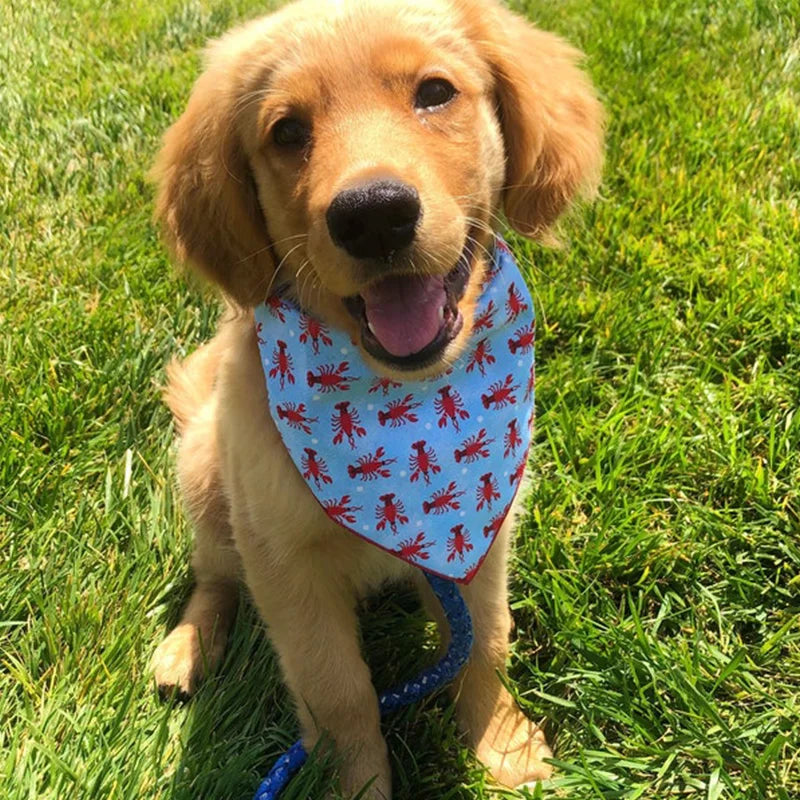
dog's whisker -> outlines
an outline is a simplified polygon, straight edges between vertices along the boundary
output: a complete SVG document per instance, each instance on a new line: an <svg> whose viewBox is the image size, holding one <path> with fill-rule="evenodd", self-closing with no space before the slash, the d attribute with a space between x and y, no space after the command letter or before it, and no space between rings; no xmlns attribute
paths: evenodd
<svg viewBox="0 0 800 800"><path fill-rule="evenodd" d="M481 243L471 236L467 236L467 242L471 244L485 255L487 261L490 261L492 257L492 253Z"/></svg>
<svg viewBox="0 0 800 800"><path fill-rule="evenodd" d="M273 271L269 278L268 284L263 296L264 301L268 298L282 268L286 262L288 257L296 250L305 243L301 242L289 251L281 260ZM266 276L255 286L254 294L259 290L261 285L266 281Z"/></svg>
<svg viewBox="0 0 800 800"><path fill-rule="evenodd" d="M540 275L545 279L549 281L554 281L553 277L539 266L534 260L523 256L519 256L518 260L523 261L532 273ZM488 233L495 233L486 224L473 217L465 216L465 220L474 227L483 229ZM481 248L488 257L490 257L489 251L482 245L471 237L475 245ZM536 294L536 300L542 308L541 300L534 282L532 289ZM500 218L496 213L490 212L491 216L500 222ZM546 324L546 319L542 319Z"/></svg>
<svg viewBox="0 0 800 800"><path fill-rule="evenodd" d="M288 236L274 242L269 243L263 247L256 250L242 257L237 263L241 263L258 255L266 251L274 248L274 247L287 241L300 238L307 239L307 234L295 234L297 235Z"/></svg>
<svg viewBox="0 0 800 800"><path fill-rule="evenodd" d="M288 241L298 239L308 239L308 233L302 233L290 235L274 241L271 243L273 247L275 247Z"/></svg>
<svg viewBox="0 0 800 800"><path fill-rule="evenodd" d="M313 272L309 271L306 275L304 279L303 285L300 293L301 303L301 307L305 308L309 308L308 296L303 300L303 295L307 292L308 288L309 280L312 280L311 287L313 290L313 282L314 276Z"/></svg>
<svg viewBox="0 0 800 800"><path fill-rule="evenodd" d="M295 283L298 283L300 279L302 273L311 263L310 259L306 258L300 266L295 273Z"/></svg>
<svg viewBox="0 0 800 800"><path fill-rule="evenodd" d="M297 294L300 305L305 308L309 307L308 301L304 300L303 296L308 286L309 279L313 280L310 288L314 288L314 282L318 280L317 276L310 259L306 259L295 274L295 285L299 284L301 274L305 271L307 267L311 266L312 268L303 278L303 283L299 286Z"/></svg>
<svg viewBox="0 0 800 800"><path fill-rule="evenodd" d="M281 259L275 270L274 275L278 276L277 275L280 270L294 252L304 246L305 242L301 241L289 250Z"/></svg>
<svg viewBox="0 0 800 800"><path fill-rule="evenodd" d="M322 296L323 286L321 279L315 274L316 279L317 299L316 297L318 305L321 301Z"/></svg>
<svg viewBox="0 0 800 800"><path fill-rule="evenodd" d="M293 253L299 249L304 246L305 242L301 241L288 250L287 252L281 259L276 270L281 268L287 261Z"/></svg>

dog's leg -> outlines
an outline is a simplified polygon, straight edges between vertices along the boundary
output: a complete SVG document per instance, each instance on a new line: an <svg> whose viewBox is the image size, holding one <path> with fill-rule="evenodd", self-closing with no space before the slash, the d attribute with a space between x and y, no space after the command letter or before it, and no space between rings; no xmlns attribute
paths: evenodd
<svg viewBox="0 0 800 800"><path fill-rule="evenodd" d="M268 627L270 638L277 652L286 682L295 702L305 748L310 751L323 736L330 737L341 760L340 778L346 797L355 794L372 780L372 787L362 796L367 800L388 800L391 796L391 777L386 744L380 730L377 695L361 653L354 591L345 574L336 566L343 561L321 547L294 554L289 565L275 566L282 559L265 553L253 539L239 537L237 541L243 556L247 582L257 606Z"/></svg>
<svg viewBox="0 0 800 800"><path fill-rule="evenodd" d="M489 769L495 779L506 786L515 787L549 777L552 768L542 760L551 756L542 730L524 716L499 678L505 671L511 622L507 599L507 570L508 543L514 516L510 515L481 568L471 584L460 588L473 618L474 642L469 662L453 686L459 725L479 758ZM424 580L420 585L424 604L438 624L444 644L449 640L449 632L437 600Z"/></svg>
<svg viewBox="0 0 800 800"><path fill-rule="evenodd" d="M162 696L171 696L174 692L182 699L189 698L207 671L213 670L222 658L229 629L235 613L238 594L237 582L240 571L240 563L231 537L227 506L218 480L215 436L201 414L182 439L178 459L178 471L183 497L195 532L195 547L192 562L196 584L179 623L162 642L154 653L152 667L157 685Z"/></svg>

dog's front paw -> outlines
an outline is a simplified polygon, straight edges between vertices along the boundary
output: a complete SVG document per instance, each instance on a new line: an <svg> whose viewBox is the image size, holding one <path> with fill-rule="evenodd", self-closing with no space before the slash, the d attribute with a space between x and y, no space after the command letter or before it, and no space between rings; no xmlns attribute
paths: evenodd
<svg viewBox="0 0 800 800"><path fill-rule="evenodd" d="M513 702L509 704L502 704L493 717L491 723L484 732L475 746L476 755L486 765L497 782L506 786L514 788L546 779L552 774L552 767L543 760L552 757L552 752L547 744L543 731L520 711Z"/></svg>
<svg viewBox="0 0 800 800"><path fill-rule="evenodd" d="M364 753L346 759L339 769L339 775L342 793L342 797L347 798L357 797L361 800L392 800L391 773L387 753L384 745L382 751L375 753L373 757L364 757ZM370 788L363 790L368 783Z"/></svg>
<svg viewBox="0 0 800 800"><path fill-rule="evenodd" d="M198 684L208 669L214 666L221 656L221 646L215 642L210 648L202 641L197 626L187 623L181 623L160 644L153 655L151 666L160 695L164 700L173 697L181 701L188 700L196 690Z"/></svg>

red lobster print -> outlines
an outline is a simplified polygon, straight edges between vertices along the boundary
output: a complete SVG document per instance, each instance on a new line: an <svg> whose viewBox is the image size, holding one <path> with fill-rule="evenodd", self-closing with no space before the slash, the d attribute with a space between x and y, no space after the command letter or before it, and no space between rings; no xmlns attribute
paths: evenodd
<svg viewBox="0 0 800 800"><path fill-rule="evenodd" d="M508 339L508 346L511 353L515 354L519 351L526 353L530 352L535 341L535 326L533 324L516 329L513 337Z"/></svg>
<svg viewBox="0 0 800 800"><path fill-rule="evenodd" d="M522 439L519 434L517 421L515 417L508 423L506 432L504 435L504 458L508 458L509 454L516 455L516 448L522 443Z"/></svg>
<svg viewBox="0 0 800 800"><path fill-rule="evenodd" d="M324 324L315 318L302 313L299 325L301 332L299 337L299 342L304 344L310 340L313 353L318 356L321 343L327 346L331 346L333 342L332 338L328 335L328 330Z"/></svg>
<svg viewBox="0 0 800 800"><path fill-rule="evenodd" d="M429 560L429 554L427 550L432 544L426 541L424 532L420 532L414 539L410 538L401 542L400 548L394 552L399 557L404 560Z"/></svg>
<svg viewBox="0 0 800 800"><path fill-rule="evenodd" d="M257 340L260 345L266 345L266 340L262 338L261 334L263 330L263 323L259 322L256 326L256 330Z"/></svg>
<svg viewBox="0 0 800 800"><path fill-rule="evenodd" d="M286 352L287 345L285 341L277 340L276 344L277 346L273 351L271 358L272 367L269 371L269 377L274 378L280 374L279 384L282 391L285 387L286 380L291 384L295 384L295 379L293 373L293 361L291 355Z"/></svg>
<svg viewBox="0 0 800 800"><path fill-rule="evenodd" d="M317 386L320 392L326 393L338 390L345 391L349 390L349 384L356 379L346 374L349 368L349 362L343 361L337 366L333 364L326 364L321 366L316 374L310 370L307 373L307 383L309 387Z"/></svg>
<svg viewBox="0 0 800 800"><path fill-rule="evenodd" d="M457 555L460 561L464 562L464 553L473 550L473 546L470 542L470 538L469 533L463 530L463 524L458 524L451 528L452 536L448 539L447 544L448 557L447 558L448 563L453 561Z"/></svg>
<svg viewBox="0 0 800 800"><path fill-rule="evenodd" d="M485 274L483 278L482 285L484 287L488 286L500 272L501 267L498 259L491 259L487 265Z"/></svg>
<svg viewBox="0 0 800 800"><path fill-rule="evenodd" d="M463 491L456 491L456 482L452 480L447 487L434 492L430 500L423 502L423 510L425 514L433 513L437 515L443 514L450 510L456 510L460 508L460 502L456 499L466 493Z"/></svg>
<svg viewBox="0 0 800 800"><path fill-rule="evenodd" d="M412 444L412 453L409 458L410 482L416 482L422 474L426 484L430 484L430 474L437 474L441 472L441 468L437 463L437 458L432 448L426 446L426 440L420 440Z"/></svg>
<svg viewBox="0 0 800 800"><path fill-rule="evenodd" d="M335 522L339 524L346 522L352 524L356 522L354 512L361 510L362 506L350 506L351 499L350 495L343 495L339 500L331 499L322 502L323 509L330 518Z"/></svg>
<svg viewBox="0 0 800 800"><path fill-rule="evenodd" d="M447 424L448 420L452 421L453 426L456 431L460 431L459 420L468 419L469 414L464 408L463 401L459 393L449 385L442 387L437 390L438 397L434 401L434 406L436 411L440 416L438 422L438 427L443 429Z"/></svg>
<svg viewBox="0 0 800 800"><path fill-rule="evenodd" d="M388 524L393 533L397 533L397 524L408 524L408 517L404 515L405 509L401 500L394 501L395 493L381 495L379 499L384 505L377 505L375 509L375 515L378 522L376 526L376 530L384 530Z"/></svg>
<svg viewBox="0 0 800 800"><path fill-rule="evenodd" d="M527 462L527 454L517 466L514 471L509 477L509 485L513 486L517 482L521 481L522 477L523 477Z"/></svg>
<svg viewBox="0 0 800 800"><path fill-rule="evenodd" d="M368 391L369 395L382 390L383 396L386 396L391 388L399 388L402 384L389 378L383 377L376 377L373 381Z"/></svg>
<svg viewBox="0 0 800 800"><path fill-rule="evenodd" d="M466 367L466 372L472 372L476 365L482 376L485 376L485 365L495 363L496 359L491 353L491 346L487 338L483 338L478 343L470 357Z"/></svg>
<svg viewBox="0 0 800 800"><path fill-rule="evenodd" d="M266 299L266 305L269 312L272 316L278 319L281 323L285 323L286 321L283 311L288 307L277 295L272 295Z"/></svg>
<svg viewBox="0 0 800 800"><path fill-rule="evenodd" d="M388 403L385 410L378 410L378 419L381 426L385 426L388 421L391 427L399 427L409 422L418 422L418 416L411 410L422 405L422 402L413 402L413 394L407 394L402 400L398 399L392 401Z"/></svg>
<svg viewBox="0 0 800 800"><path fill-rule="evenodd" d="M531 368L524 398L525 402L529 400L533 397L535 388L535 365L532 365Z"/></svg>
<svg viewBox="0 0 800 800"><path fill-rule="evenodd" d="M486 473L480 477L481 482L476 489L476 495L477 503L476 510L481 511L485 504L491 510L493 500L498 499L500 496L497 480L493 477L492 473Z"/></svg>
<svg viewBox="0 0 800 800"><path fill-rule="evenodd" d="M473 565L463 577L463 583L468 584L470 583L477 573L479 569L482 564L483 558L481 558L478 562Z"/></svg>
<svg viewBox="0 0 800 800"><path fill-rule="evenodd" d="M390 471L387 466L397 461L393 458L384 458L385 454L384 447L380 446L374 453L361 456L357 459L356 463L347 466L347 471L350 478L354 479L360 475L361 481L373 480L379 477L390 478Z"/></svg>
<svg viewBox="0 0 800 800"><path fill-rule="evenodd" d="M304 454L301 458L302 475L305 480L313 479L318 488L320 487L320 482L331 485L332 481L326 463L323 459L319 457L316 451L310 448L304 448Z"/></svg>
<svg viewBox="0 0 800 800"><path fill-rule="evenodd" d="M491 519L488 525L484 526L483 533L486 538L493 538L497 536L511 508L510 502L505 508Z"/></svg>
<svg viewBox="0 0 800 800"><path fill-rule="evenodd" d="M317 417L313 418L306 416L306 407L304 403L287 402L282 405L276 405L277 415L280 420L285 420L288 426L294 429L302 431L307 434L311 434L310 424L318 421Z"/></svg>
<svg viewBox="0 0 800 800"><path fill-rule="evenodd" d="M473 332L476 333L486 330L492 329L494 326L494 317L497 311L493 300L490 301L485 310L479 315L475 319L473 323Z"/></svg>
<svg viewBox="0 0 800 800"><path fill-rule="evenodd" d="M516 397L513 393L520 387L512 384L513 379L511 374L508 374L504 381L497 381L489 387L489 394L481 395L482 404L486 410L493 406L495 411L508 405L516 403Z"/></svg>
<svg viewBox="0 0 800 800"><path fill-rule="evenodd" d="M520 291L516 288L516 284L512 283L509 287L508 294L505 305L508 314L507 323L517 319L518 315L528 309L528 304L524 302L524 298Z"/></svg>
<svg viewBox="0 0 800 800"><path fill-rule="evenodd" d="M467 463L472 463L476 461L480 458L485 458L489 457L488 445L496 440L491 438L487 439L487 431L483 427L478 433L464 440L461 445L461 448L454 451L454 458L458 464L463 460Z"/></svg>
<svg viewBox="0 0 800 800"><path fill-rule="evenodd" d="M352 450L355 449L355 436L362 437L366 435L366 429L360 425L360 418L357 409L350 410L350 401L345 401L336 404L334 407L337 413L334 413L331 422L332 428L335 433L333 440L333 444L340 444L346 436Z"/></svg>

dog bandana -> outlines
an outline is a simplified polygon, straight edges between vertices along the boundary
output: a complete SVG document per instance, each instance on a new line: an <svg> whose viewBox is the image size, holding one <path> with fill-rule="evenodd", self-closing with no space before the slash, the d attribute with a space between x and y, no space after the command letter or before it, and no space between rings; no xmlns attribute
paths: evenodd
<svg viewBox="0 0 800 800"><path fill-rule="evenodd" d="M328 327L277 294L255 309L256 328L272 418L298 471L328 516L343 527L400 558L431 573L465 583L474 577L509 511L525 469L533 419L535 318L529 292L507 245L498 238L477 307L471 337L463 356L445 374L422 380L397 381L374 374L348 335Z"/></svg>

